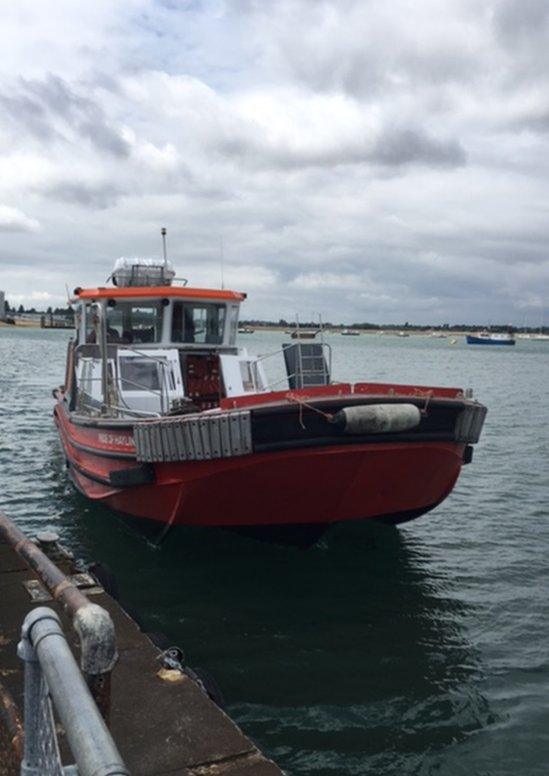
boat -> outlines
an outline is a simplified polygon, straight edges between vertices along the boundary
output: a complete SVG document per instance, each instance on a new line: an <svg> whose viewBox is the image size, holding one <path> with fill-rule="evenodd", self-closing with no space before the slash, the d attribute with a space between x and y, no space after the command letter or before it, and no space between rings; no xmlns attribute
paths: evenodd
<svg viewBox="0 0 549 776"><path fill-rule="evenodd" d="M241 334L253 334L256 330L250 327L239 327L238 329L238 333Z"/></svg>
<svg viewBox="0 0 549 776"><path fill-rule="evenodd" d="M320 329L313 330L301 329L298 325L291 333L291 339L315 339L318 334L320 333Z"/></svg>
<svg viewBox="0 0 549 776"><path fill-rule="evenodd" d="M342 336L360 336L361 331L354 329L344 329L340 332Z"/></svg>
<svg viewBox="0 0 549 776"><path fill-rule="evenodd" d="M508 332L500 333L486 331L482 331L474 335L466 335L466 340L467 344L480 345L502 345L510 346L515 345L515 339L512 334Z"/></svg>
<svg viewBox="0 0 549 776"><path fill-rule="evenodd" d="M410 336L409 332L406 332L402 330L396 333L396 336L401 337L408 337Z"/></svg>
<svg viewBox="0 0 549 776"><path fill-rule="evenodd" d="M247 294L233 290L189 287L176 279L169 263L145 264L128 259L116 264L110 286L75 289L70 302L75 312L75 333L68 346L64 384L54 390L54 415L70 477L77 489L89 499L123 514L155 522L162 536L174 525L218 526L239 530L261 538L309 546L332 524L344 521L375 520L396 524L426 514L449 496L464 464L470 461L487 409L460 388L333 380L330 346L322 341L286 343L272 355L255 357L236 344L239 310ZM265 366L268 357L279 360L285 383L269 383Z"/></svg>
<svg viewBox="0 0 549 776"><path fill-rule="evenodd" d="M528 334L529 338L535 341L549 341L549 334L544 333L544 328L542 324L537 331L533 332L529 335Z"/></svg>
<svg viewBox="0 0 549 776"><path fill-rule="evenodd" d="M538 341L549 341L549 334L543 333L543 328L541 325L538 330L530 332L517 334L517 338L520 339Z"/></svg>

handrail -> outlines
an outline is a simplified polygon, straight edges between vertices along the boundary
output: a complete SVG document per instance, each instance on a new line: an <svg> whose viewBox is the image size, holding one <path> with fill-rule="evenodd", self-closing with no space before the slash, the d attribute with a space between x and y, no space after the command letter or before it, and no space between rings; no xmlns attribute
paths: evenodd
<svg viewBox="0 0 549 776"><path fill-rule="evenodd" d="M80 641L81 649L80 665L93 696L104 717L108 721L110 709L110 687L111 673L118 658L114 625L108 612L88 599L76 586L4 513L0 512L0 538L7 542L36 574L52 595L53 599L60 602L69 616Z"/></svg>
<svg viewBox="0 0 549 776"><path fill-rule="evenodd" d="M127 412L134 415L140 415L156 417L161 415L169 409L169 393L168 372L170 365L165 358L152 355L148 352L134 347L130 344L122 343L107 343L108 347L117 347L121 346L124 350L128 350L143 358L154 362L162 368L161 386L160 390L156 390L143 384L121 376L118 372L117 364L115 364L115 373L113 378L108 377L108 381L114 380L118 395L125 407L120 406L109 403L109 409ZM160 402L160 413L149 411L134 410L128 406L121 395L121 386L122 382L128 383L143 391L159 398ZM92 344L98 347L97 343L81 343L74 348L74 355L75 363L80 349ZM108 354L103 355L100 350L98 357L90 356L81 356L96 361L108 359ZM90 382L103 382L103 374L101 378L93 377L88 378ZM76 385L77 394L82 394L80 387ZM85 404L86 408L94 405Z"/></svg>
<svg viewBox="0 0 549 776"><path fill-rule="evenodd" d="M82 776L130 776L128 771L87 686L68 645L57 614L49 607L37 607L27 614L23 623L17 655L25 662L25 719L24 758L21 770L22 775L74 773L74 768L61 768L57 738L50 699L63 726L70 749L76 761L76 772Z"/></svg>
<svg viewBox="0 0 549 776"><path fill-rule="evenodd" d="M269 382L265 387L266 390L271 389L278 384L292 378L302 378L302 370L298 369L294 372L286 375L276 380ZM327 374L332 375L332 346L328 343L324 342L316 343L315 344L320 345L323 350L326 349L328 354L328 361ZM284 355L284 348L279 349L256 357L253 361L254 364L261 362L278 355ZM291 347L300 348L302 345L311 343L305 343L301 341L297 341L290 344ZM297 364L301 364L300 358ZM258 389L254 384L254 388Z"/></svg>

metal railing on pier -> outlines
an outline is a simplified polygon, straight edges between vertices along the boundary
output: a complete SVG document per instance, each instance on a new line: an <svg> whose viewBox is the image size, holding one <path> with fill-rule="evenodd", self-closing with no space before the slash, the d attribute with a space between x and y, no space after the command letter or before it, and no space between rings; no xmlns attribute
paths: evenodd
<svg viewBox="0 0 549 776"><path fill-rule="evenodd" d="M91 692L104 718L108 721L110 705L111 672L118 658L114 625L108 612L96 604L92 603L34 542L29 539L7 516L0 512L0 539L6 541L38 576L55 600L62 604L79 638L81 650L81 668Z"/></svg>
<svg viewBox="0 0 549 776"><path fill-rule="evenodd" d="M21 767L21 776L130 776L68 646L57 614L49 607L39 607L29 612L24 621L17 655L25 662L24 695L24 755ZM75 765L62 766L54 708L63 728Z"/></svg>

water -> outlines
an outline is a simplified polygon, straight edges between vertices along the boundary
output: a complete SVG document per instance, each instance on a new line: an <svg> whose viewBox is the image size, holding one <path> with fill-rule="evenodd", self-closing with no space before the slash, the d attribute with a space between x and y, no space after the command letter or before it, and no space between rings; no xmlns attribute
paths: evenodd
<svg viewBox="0 0 549 776"><path fill-rule="evenodd" d="M0 410L2 417L0 448L2 507L27 531L50 527L60 532L65 542L86 559L99 559L116 569L122 600L139 611L147 630L165 632L185 649L189 664L210 668L225 693L232 717L291 775L380 774L458 775L546 774L549 760L549 622L548 425L549 343L520 341L515 348L477 348L421 337L333 336L335 377L468 386L490 407L483 438L451 497L433 513L398 529L353 525L334 528L320 544L308 552L266 545L221 531L182 528L172 533L158 551L109 511L87 503L69 486L51 417L51 388L63 381L66 332L0 329ZM240 338L251 351L265 353L279 346L281 334L257 334Z"/></svg>

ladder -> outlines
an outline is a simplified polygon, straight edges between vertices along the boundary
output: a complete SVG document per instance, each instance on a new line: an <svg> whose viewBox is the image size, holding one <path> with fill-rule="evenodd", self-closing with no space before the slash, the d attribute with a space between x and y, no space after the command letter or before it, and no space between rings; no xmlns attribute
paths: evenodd
<svg viewBox="0 0 549 776"><path fill-rule="evenodd" d="M282 345L289 386L290 390L314 386L323 386L330 384L330 372L325 355L325 348L330 347L323 343L304 343L300 341L294 343L286 343Z"/></svg>

